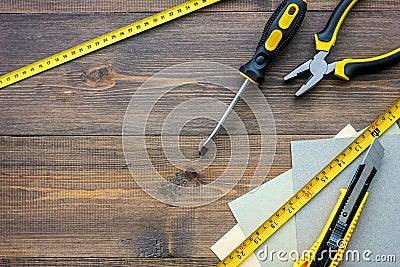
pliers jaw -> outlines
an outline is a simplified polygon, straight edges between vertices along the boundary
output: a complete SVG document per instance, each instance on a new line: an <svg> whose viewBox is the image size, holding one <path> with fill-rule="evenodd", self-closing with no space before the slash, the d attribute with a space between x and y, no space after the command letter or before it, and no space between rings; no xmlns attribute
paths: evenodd
<svg viewBox="0 0 400 267"><path fill-rule="evenodd" d="M321 80L322 80L324 76L334 71L335 67L335 63L328 64L325 59L329 53L328 51L319 51L314 57L313 59L307 61L299 66L283 78L284 80L288 80L297 76L302 73L307 72L305 71L310 71L311 75L302 86L294 95L299 96L310 90L312 88Z"/></svg>

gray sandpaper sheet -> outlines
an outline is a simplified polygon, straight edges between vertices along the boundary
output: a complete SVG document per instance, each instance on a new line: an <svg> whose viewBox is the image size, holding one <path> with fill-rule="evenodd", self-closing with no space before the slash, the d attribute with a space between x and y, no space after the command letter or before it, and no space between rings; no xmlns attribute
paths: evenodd
<svg viewBox="0 0 400 267"><path fill-rule="evenodd" d="M348 261L342 262L340 266L347 267L355 267L359 266L366 267L384 267L399 266L400 257L399 206L395 199L400 193L400 135L390 135L384 134L380 140L385 149L385 154L380 167L369 189L370 193L348 246L348 250L357 251L349 254ZM299 252L309 249L317 239L339 196L339 188L347 188L358 166L364 158L365 153L359 157L338 176L310 202L296 214L297 247ZM354 138L333 139L306 141L297 141L291 143L294 188L295 192L299 189L325 166L351 142ZM383 259L392 260L395 256L397 262L377 262Z"/></svg>

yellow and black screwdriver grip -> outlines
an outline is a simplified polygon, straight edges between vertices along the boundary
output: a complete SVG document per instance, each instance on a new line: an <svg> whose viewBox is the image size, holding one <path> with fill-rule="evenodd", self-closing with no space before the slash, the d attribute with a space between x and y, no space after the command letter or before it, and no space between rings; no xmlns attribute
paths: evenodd
<svg viewBox="0 0 400 267"><path fill-rule="evenodd" d="M317 51L325 51L329 52L331 48L335 44L338 32L344 20L348 13L354 5L358 0L342 0L335 9L329 19L328 22L323 30L315 35L315 42Z"/></svg>
<svg viewBox="0 0 400 267"><path fill-rule="evenodd" d="M400 62L400 48L396 49L383 55L378 56L370 58L360 59L345 59L336 63L335 70L335 76L336 76L344 80L349 80L357 75L361 74L365 74L377 71Z"/></svg>
<svg viewBox="0 0 400 267"><path fill-rule="evenodd" d="M266 24L260 41L257 47L254 55L250 61L242 66L241 66L239 70L242 75L258 86L264 82L264 78L267 67L286 46L291 42L301 25L307 10L307 4L305 0L283 0L280 4Z"/></svg>
<svg viewBox="0 0 400 267"><path fill-rule="evenodd" d="M334 219L343 203L343 202L348 191L347 189L340 189L340 195L325 225L317 240L309 250L298 260L293 264L293 267L310 267L314 261L316 254L320 247L328 232ZM366 192L362 199L353 218L345 235L335 255L329 265L329 267L337 267L340 263L343 257L345 251L356 226L364 205L368 197L368 192Z"/></svg>

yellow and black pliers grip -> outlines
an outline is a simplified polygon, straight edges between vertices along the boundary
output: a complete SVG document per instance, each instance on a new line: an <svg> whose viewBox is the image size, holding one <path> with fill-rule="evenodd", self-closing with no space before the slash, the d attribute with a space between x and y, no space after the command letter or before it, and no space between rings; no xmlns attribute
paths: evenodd
<svg viewBox="0 0 400 267"><path fill-rule="evenodd" d="M316 48L318 52L313 58L301 64L287 75L284 78L284 80L289 80L307 71L311 72L311 76L307 80L296 93L296 96L299 96L306 92L316 85L327 74L333 71L335 67L331 65L329 69L328 64L325 59L328 55L332 46L334 46L340 28L345 18L351 9L359 0L342 0L340 2L332 13L324 29L320 32L314 35Z"/></svg>
<svg viewBox="0 0 400 267"><path fill-rule="evenodd" d="M359 0L342 0L339 4L335 9L330 17L328 22L325 27L322 31L314 35L315 39L316 49L318 51L325 51L329 52L332 46L334 46L340 28L345 18L351 9Z"/></svg>
<svg viewBox="0 0 400 267"><path fill-rule="evenodd" d="M331 63L335 66L335 70L334 75L344 80L349 80L357 75L375 72L386 67L393 65L400 62L400 48L399 48L382 55L369 58L359 59L353 59L349 58L337 62Z"/></svg>

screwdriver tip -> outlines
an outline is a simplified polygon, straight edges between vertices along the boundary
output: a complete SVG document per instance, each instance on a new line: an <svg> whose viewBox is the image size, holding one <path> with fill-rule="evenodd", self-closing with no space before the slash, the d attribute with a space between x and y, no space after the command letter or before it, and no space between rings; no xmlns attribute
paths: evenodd
<svg viewBox="0 0 400 267"><path fill-rule="evenodd" d="M209 148L203 145L199 151L199 155L202 156L203 156L208 152Z"/></svg>

